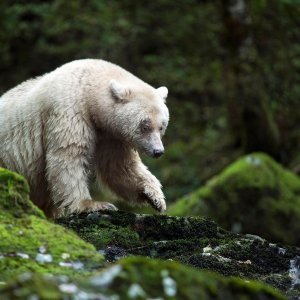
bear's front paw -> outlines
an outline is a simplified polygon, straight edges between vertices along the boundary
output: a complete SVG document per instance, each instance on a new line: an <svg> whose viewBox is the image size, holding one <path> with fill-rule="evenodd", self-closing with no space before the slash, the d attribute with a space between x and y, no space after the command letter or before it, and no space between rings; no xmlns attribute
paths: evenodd
<svg viewBox="0 0 300 300"><path fill-rule="evenodd" d="M163 192L159 189L160 190L155 190L150 187L145 187L143 193L142 191L141 197L144 201L148 202L153 208L160 212L164 212L166 209L166 205L165 198Z"/></svg>

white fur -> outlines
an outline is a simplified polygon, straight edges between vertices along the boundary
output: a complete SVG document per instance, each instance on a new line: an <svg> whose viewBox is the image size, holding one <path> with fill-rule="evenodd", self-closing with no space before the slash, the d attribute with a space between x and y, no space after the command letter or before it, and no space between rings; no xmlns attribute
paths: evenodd
<svg viewBox="0 0 300 300"><path fill-rule="evenodd" d="M153 134L145 135L138 133L139 124L146 116L152 120L157 134L160 124L167 126L169 114L163 99L166 94L166 88L155 89L120 67L102 60L85 59L71 62L45 75L25 82L5 93L0 99L0 165L23 174L30 184L32 200L51 216L60 208L69 212L110 208L109 204L93 202L88 189L88 179L90 174L95 172L100 180L124 199L138 202L147 201L162 212L166 207L160 183L146 168L135 149L140 149L149 154L155 145L151 144ZM117 102L115 97L127 100L123 103Z"/></svg>

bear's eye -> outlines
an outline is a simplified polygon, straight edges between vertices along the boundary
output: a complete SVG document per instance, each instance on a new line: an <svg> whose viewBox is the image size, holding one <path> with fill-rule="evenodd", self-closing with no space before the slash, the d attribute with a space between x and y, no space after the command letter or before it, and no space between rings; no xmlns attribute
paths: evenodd
<svg viewBox="0 0 300 300"><path fill-rule="evenodd" d="M150 126L147 124L142 124L141 127L141 131L144 133L148 132L149 130L150 132Z"/></svg>
<svg viewBox="0 0 300 300"><path fill-rule="evenodd" d="M163 127L162 126L158 129L161 131L163 131Z"/></svg>
<svg viewBox="0 0 300 300"><path fill-rule="evenodd" d="M142 133L146 133L150 131L151 131L151 121L148 119L146 119L142 121L140 125L140 129Z"/></svg>

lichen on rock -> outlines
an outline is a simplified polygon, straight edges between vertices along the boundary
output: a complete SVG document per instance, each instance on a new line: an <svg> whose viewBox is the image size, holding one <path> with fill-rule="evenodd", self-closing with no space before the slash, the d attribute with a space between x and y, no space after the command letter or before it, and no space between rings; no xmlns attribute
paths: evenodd
<svg viewBox="0 0 300 300"><path fill-rule="evenodd" d="M184 216L189 215L210 217L226 229L241 233L249 233L263 236L268 239L275 242L281 242L287 244L300 245L300 178L290 171L285 169L271 158L265 154L261 153L255 153L243 157L227 167L224 171L207 182L207 184L194 192L180 199L173 205L169 208L169 213L173 215Z"/></svg>

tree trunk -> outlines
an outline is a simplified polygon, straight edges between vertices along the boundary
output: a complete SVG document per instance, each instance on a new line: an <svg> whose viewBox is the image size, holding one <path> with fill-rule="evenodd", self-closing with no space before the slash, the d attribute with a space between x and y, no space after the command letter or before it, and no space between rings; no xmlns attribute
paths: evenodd
<svg viewBox="0 0 300 300"><path fill-rule="evenodd" d="M271 111L268 107L267 103L268 97L263 82L263 77L260 71L261 62L259 58L259 54L253 42L253 35L251 31L251 19L248 13L245 0L221 0L221 9L224 27L224 45L226 52L224 66L224 80L226 87L226 99L228 115L228 121L237 145L242 145L246 153L256 151L262 151L271 155L276 158L279 158L279 149L280 143L278 130L273 118Z"/></svg>

